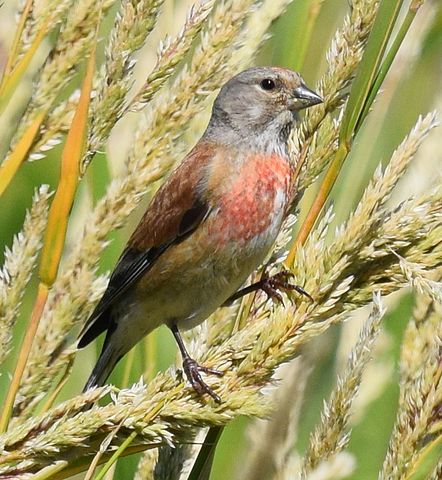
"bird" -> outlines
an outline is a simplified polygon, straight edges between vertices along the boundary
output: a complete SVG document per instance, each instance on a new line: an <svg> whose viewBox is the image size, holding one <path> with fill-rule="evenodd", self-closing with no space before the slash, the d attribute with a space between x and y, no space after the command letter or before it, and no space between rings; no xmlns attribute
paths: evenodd
<svg viewBox="0 0 442 480"><path fill-rule="evenodd" d="M218 308L246 294L261 288L270 295L280 288L291 288L308 295L302 288L288 283L288 272L284 271L241 289L250 275L262 264L274 243L294 197L293 179L294 169L288 153L288 138L301 110L321 103L322 99L316 92L308 88L299 73L286 68L265 66L249 68L235 75L222 86L213 104L212 113L206 129L201 138L156 192L118 260L105 291L79 336L78 348L83 348L101 334L106 333L101 353L83 391L103 385L119 360L145 336L161 325L167 325L175 338L182 357L182 368L193 389L200 395L207 394L219 403L221 398L204 380L202 374L223 375L219 371L199 365L189 354L180 333L201 323Z"/></svg>

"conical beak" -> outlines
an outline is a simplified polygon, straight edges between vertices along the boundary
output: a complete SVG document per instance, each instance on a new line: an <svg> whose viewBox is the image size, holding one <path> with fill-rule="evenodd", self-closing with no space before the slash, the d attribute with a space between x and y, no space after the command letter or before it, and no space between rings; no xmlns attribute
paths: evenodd
<svg viewBox="0 0 442 480"><path fill-rule="evenodd" d="M293 91L294 102L296 110L299 110L313 106L323 102L323 100L318 94L307 87L303 83Z"/></svg>

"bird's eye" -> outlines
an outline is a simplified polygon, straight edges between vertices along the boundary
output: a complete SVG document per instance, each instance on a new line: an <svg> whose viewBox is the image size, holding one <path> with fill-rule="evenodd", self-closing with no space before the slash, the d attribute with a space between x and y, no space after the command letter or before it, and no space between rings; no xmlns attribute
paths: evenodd
<svg viewBox="0 0 442 480"><path fill-rule="evenodd" d="M269 91L274 90L276 86L275 83L272 79L266 78L260 82L260 85L263 90Z"/></svg>

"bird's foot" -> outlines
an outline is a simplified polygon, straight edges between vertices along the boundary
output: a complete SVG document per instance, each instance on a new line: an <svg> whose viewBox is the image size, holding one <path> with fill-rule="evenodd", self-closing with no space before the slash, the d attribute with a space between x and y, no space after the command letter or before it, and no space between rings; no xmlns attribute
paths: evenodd
<svg viewBox="0 0 442 480"><path fill-rule="evenodd" d="M289 283L289 279L294 277L293 273L287 270L283 270L270 277L264 278L259 281L259 288L265 292L269 298L282 304L283 304L283 300L282 296L279 291L295 291L302 295L306 296L308 298L313 302L314 301L310 294L301 287L297 285Z"/></svg>
<svg viewBox="0 0 442 480"><path fill-rule="evenodd" d="M223 376L223 373L217 370L205 367L200 365L193 359L189 357L185 357L183 361L183 369L186 376L195 391L200 395L209 394L217 403L221 403L221 399L204 381L201 376L200 372L215 375L219 377Z"/></svg>

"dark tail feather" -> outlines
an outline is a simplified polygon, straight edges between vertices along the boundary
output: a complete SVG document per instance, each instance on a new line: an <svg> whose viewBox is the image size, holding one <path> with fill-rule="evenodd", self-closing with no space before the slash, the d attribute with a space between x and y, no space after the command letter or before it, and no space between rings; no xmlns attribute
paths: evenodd
<svg viewBox="0 0 442 480"><path fill-rule="evenodd" d="M107 330L101 353L95 366L83 389L83 393L92 388L103 386L118 361L121 357L116 349L115 340L111 340L116 327L115 321L113 322L111 310L107 310L96 316L92 315L88 321L81 334L78 344L78 348L82 348L90 343L103 332Z"/></svg>
<svg viewBox="0 0 442 480"><path fill-rule="evenodd" d="M78 348L82 348L86 346L90 343L102 333L107 330L112 324L112 319L110 311L103 311L100 315L96 316L91 316L86 324L83 329L79 336Z"/></svg>
<svg viewBox="0 0 442 480"><path fill-rule="evenodd" d="M83 390L83 393L90 389L94 387L99 387L105 384L106 381L110 374L121 357L115 350L112 346L112 343L107 341L106 338L102 351L94 368Z"/></svg>

